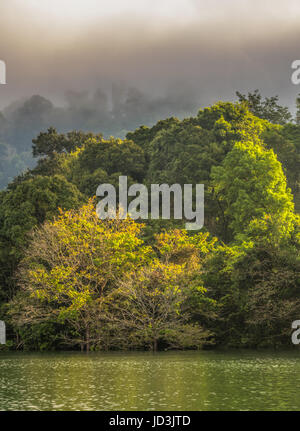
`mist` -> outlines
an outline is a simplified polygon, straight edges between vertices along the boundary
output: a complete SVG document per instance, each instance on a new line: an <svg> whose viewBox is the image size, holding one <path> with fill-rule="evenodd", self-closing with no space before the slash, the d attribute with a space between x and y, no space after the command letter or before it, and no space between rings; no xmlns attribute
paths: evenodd
<svg viewBox="0 0 300 431"><path fill-rule="evenodd" d="M33 0L1 0L0 13L0 58L7 63L7 85L0 87L0 105L2 109L9 103L20 98L40 94L59 105L64 105L66 91L95 93L99 87L109 93L112 82L123 82L153 96L168 95L188 92L190 96L197 95L204 106L221 99L231 100L236 90L246 91L258 88L267 96L278 94L284 103L293 108L294 100L299 88L291 83L291 62L300 57L299 47L300 29L300 6L298 0L267 0L263 2L256 0L228 0L223 2L202 0L148 1L126 1L114 0L110 2L89 0L58 0L38 2Z"/></svg>
<svg viewBox="0 0 300 431"><path fill-rule="evenodd" d="M142 0L112 0L108 2L101 0L0 0L0 59L6 62L6 85L0 85L0 142L10 146L1 152L13 160L13 154L30 153L32 139L42 130L52 126L63 132L74 129L124 137L126 132L144 124L150 126L160 119L172 116L184 117L195 114L199 108L210 105L220 100L234 101L236 90L245 93L259 89L264 97L279 95L280 103L295 111L295 100L300 87L291 83L292 62L300 57L299 43L300 35L300 5L298 0L264 0L229 0L225 1L209 0ZM22 163L14 161L17 172L33 161L22 155Z"/></svg>

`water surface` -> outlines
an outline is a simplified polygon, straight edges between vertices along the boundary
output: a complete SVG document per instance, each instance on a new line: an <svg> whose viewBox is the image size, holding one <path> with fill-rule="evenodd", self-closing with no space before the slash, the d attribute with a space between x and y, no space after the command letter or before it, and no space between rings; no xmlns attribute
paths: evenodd
<svg viewBox="0 0 300 431"><path fill-rule="evenodd" d="M72 352L48 353L8 353L0 352L0 410L300 410L300 351L278 353L273 352L242 351L232 352L202 351L197 352L129 353L76 353Z"/></svg>

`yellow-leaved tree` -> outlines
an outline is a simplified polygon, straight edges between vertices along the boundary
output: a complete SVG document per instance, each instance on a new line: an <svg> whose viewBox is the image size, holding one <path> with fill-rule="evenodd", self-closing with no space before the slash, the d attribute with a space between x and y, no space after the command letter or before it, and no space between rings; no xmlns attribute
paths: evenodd
<svg viewBox="0 0 300 431"><path fill-rule="evenodd" d="M152 251L150 247L144 245L142 240L139 236L143 225L129 218L123 219L118 218L112 219L100 220L96 214L94 201L92 199L79 210L61 211L58 217L32 232L30 244L20 265L18 273L18 283L21 288L21 292L11 305L10 312L15 323L19 325L52 319L63 324L67 323L68 330L65 335L65 340L78 345L87 350L101 342L105 336L104 332L105 308L112 292L118 285L120 279L127 273L147 264L151 258Z"/></svg>
<svg viewBox="0 0 300 431"><path fill-rule="evenodd" d="M120 282L119 288L114 290L113 294L114 300L109 304L110 308L109 319L114 326L115 332L119 334L120 345L137 348L151 348L156 352L159 344L165 348L199 348L205 344L213 343L213 333L192 319L195 309L205 315L206 319L215 317L214 309L216 304L208 296L202 281L202 267L205 256L214 246L216 239L209 239L209 233L198 233L190 237L185 230L175 230L158 234L153 248L156 254L148 266L142 266L126 273Z"/></svg>

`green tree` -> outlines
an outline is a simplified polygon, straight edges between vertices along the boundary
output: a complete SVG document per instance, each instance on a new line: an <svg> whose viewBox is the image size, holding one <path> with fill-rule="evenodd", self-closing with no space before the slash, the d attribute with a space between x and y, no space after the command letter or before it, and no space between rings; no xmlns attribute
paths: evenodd
<svg viewBox="0 0 300 431"><path fill-rule="evenodd" d="M203 277L204 285L210 294L211 298L216 301L217 318L211 322L210 329L215 332L216 344L238 347L276 347L290 344L291 322L298 319L300 308L300 302L299 289L300 285L299 248L300 242L295 238L289 244L281 245L272 244L261 238L256 242L251 241L238 245L227 246L223 245L216 247L205 262Z"/></svg>
<svg viewBox="0 0 300 431"><path fill-rule="evenodd" d="M300 125L300 94L299 94L296 100L296 110L297 108L296 117L296 124L299 125Z"/></svg>
<svg viewBox="0 0 300 431"><path fill-rule="evenodd" d="M33 231L30 244L26 250L18 271L18 283L28 300L24 302L24 307L18 310L14 302L11 308L13 319L16 325L21 326L28 322L33 323L37 321L55 321L59 323L66 323L71 330L66 336L66 341L73 345L80 345L88 350L93 345L102 345L102 332L105 321L103 305L108 300L112 290L117 286L122 275L146 263L151 253L151 248L144 246L139 236L142 225L128 218L124 220L118 219L99 220L95 210L94 202L92 200L78 210L62 211L53 221L49 221Z"/></svg>
<svg viewBox="0 0 300 431"><path fill-rule="evenodd" d="M32 148L34 157L41 156L47 156L52 157L56 154L65 152L69 153L83 146L88 139L89 139L95 136L91 133L87 133L80 131L75 130L67 133L67 134L58 133L56 129L51 127L45 132L41 132L36 138L32 140L33 144ZM102 134L97 135L97 139L102 139Z"/></svg>
<svg viewBox="0 0 300 431"><path fill-rule="evenodd" d="M83 201L83 197L76 187L68 182L64 177L59 176L47 177L37 176L34 178L28 179L16 184L12 185L6 190L0 193L0 264L2 269L1 274L1 294L5 297L11 298L14 292L15 286L13 275L17 265L28 243L27 233L33 228L41 224L46 220L57 214L59 207L68 209L78 207Z"/></svg>
<svg viewBox="0 0 300 431"><path fill-rule="evenodd" d="M286 180L280 164L272 150L267 150L261 145L254 144L250 142L237 142L234 147L228 154L221 165L212 169L212 185L219 210L216 221L219 225L219 233L225 242L235 239L256 238L263 235L271 241L279 242L284 238L288 238L294 227L293 223L294 217L294 206L291 193L286 184Z"/></svg>
<svg viewBox="0 0 300 431"><path fill-rule="evenodd" d="M112 303L111 321L119 332L119 341L127 347L149 347L156 351L159 344L173 348L196 347L212 343L213 333L202 324L192 320L194 312L212 312L214 305L207 296L207 292L201 279L202 262L205 257L214 247L215 239L209 240L207 234L200 233L189 237L186 232L176 229L169 232L163 232L156 236L154 247L156 254L149 264L129 273L121 280L119 288L114 291L114 299Z"/></svg>
<svg viewBox="0 0 300 431"><path fill-rule="evenodd" d="M256 116L260 118L265 119L272 123L277 124L285 124L292 121L292 116L287 107L284 107L278 104L279 97L277 96L267 97L263 100L261 95L258 89L252 93L248 91L248 95L244 95L237 91L236 94L240 102L246 103L250 111Z"/></svg>

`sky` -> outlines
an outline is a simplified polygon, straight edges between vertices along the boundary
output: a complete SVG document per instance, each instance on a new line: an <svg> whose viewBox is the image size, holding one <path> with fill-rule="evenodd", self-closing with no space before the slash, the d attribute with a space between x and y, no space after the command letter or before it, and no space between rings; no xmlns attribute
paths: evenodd
<svg viewBox="0 0 300 431"><path fill-rule="evenodd" d="M135 87L152 97L174 97L178 104L184 99L193 98L200 107L206 106L220 100L235 100L235 90L243 92L253 91L257 88L266 96L278 94L282 103L292 108L300 87L291 83L291 61L300 58L300 0L77 0L0 0L0 59L7 63L7 85L0 85L0 109L17 100L38 94L48 98L57 105L65 105L67 92L94 92L99 88L110 91L112 84Z"/></svg>

